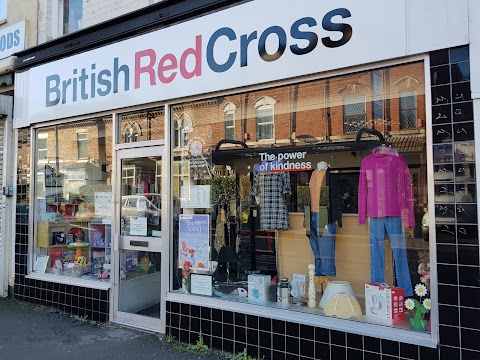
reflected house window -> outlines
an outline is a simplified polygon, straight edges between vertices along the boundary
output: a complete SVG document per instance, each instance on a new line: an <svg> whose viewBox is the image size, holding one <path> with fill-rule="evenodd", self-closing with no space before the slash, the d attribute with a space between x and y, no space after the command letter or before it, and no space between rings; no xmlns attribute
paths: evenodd
<svg viewBox="0 0 480 360"><path fill-rule="evenodd" d="M235 112L236 106L232 103L228 102L222 109L224 113L225 135L225 139L234 140L235 140Z"/></svg>
<svg viewBox="0 0 480 360"><path fill-rule="evenodd" d="M277 101L271 97L265 96L255 101L253 105L256 110L256 140L274 140L274 107Z"/></svg>
<svg viewBox="0 0 480 360"><path fill-rule="evenodd" d="M344 133L356 133L362 128L366 127L366 96L356 95L348 95L343 98L343 106L344 128Z"/></svg>
<svg viewBox="0 0 480 360"><path fill-rule="evenodd" d="M400 124L401 129L413 129L417 127L417 96L415 90L408 90L406 91L402 91L399 98Z"/></svg>
<svg viewBox="0 0 480 360"><path fill-rule="evenodd" d="M123 133L124 142L126 143L130 143L137 142L139 137L139 133L141 133L141 131L140 126L135 122L132 124L128 123L124 126Z"/></svg>
<svg viewBox="0 0 480 360"><path fill-rule="evenodd" d="M48 134L38 134L37 147L38 160L40 161L44 160L48 160Z"/></svg>
<svg viewBox="0 0 480 360"><path fill-rule="evenodd" d="M77 143L78 155L78 159L88 159L88 144L87 133L85 132L78 132L77 135Z"/></svg>
<svg viewBox="0 0 480 360"><path fill-rule="evenodd" d="M63 23L62 21L63 27L63 34L67 34L82 29L83 9L83 0L63 0Z"/></svg>
<svg viewBox="0 0 480 360"><path fill-rule="evenodd" d="M182 148L187 146L189 139L189 133L193 132L193 124L191 118L185 113L183 113L179 116L174 114L174 148Z"/></svg>

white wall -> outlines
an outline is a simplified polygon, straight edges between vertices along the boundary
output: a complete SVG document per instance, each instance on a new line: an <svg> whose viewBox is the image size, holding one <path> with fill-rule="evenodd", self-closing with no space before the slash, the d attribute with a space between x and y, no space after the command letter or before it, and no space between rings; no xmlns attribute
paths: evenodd
<svg viewBox="0 0 480 360"><path fill-rule="evenodd" d="M163 0L83 0L83 28L91 26L142 8ZM61 26L60 19L63 0L38 0L38 43L40 44L61 36Z"/></svg>

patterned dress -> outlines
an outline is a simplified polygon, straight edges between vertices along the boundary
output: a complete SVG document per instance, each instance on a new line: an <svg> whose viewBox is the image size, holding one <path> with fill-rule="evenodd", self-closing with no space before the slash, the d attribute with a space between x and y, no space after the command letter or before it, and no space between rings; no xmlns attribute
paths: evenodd
<svg viewBox="0 0 480 360"><path fill-rule="evenodd" d="M255 174L252 189L252 195L260 198L260 230L285 230L289 228L288 210L285 201L285 195L291 194L290 179L288 173L266 173L268 174L258 173L260 174Z"/></svg>

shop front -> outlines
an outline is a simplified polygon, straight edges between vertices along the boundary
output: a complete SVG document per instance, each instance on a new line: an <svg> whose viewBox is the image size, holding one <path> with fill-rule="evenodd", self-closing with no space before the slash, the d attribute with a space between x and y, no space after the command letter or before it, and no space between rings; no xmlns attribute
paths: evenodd
<svg viewBox="0 0 480 360"><path fill-rule="evenodd" d="M15 127L17 131L17 252L19 259L15 288L16 298L41 303L96 320L106 320L171 335L183 342L194 343L201 337L211 347L256 357L328 359L389 356L393 358L429 359L459 355L473 359L480 351L475 343L478 325L468 320L478 312L474 299L478 294L478 230L473 85L474 44L469 39L467 0L460 5L444 0L434 14L425 15L428 6L404 1L388 5L381 1L365 4L304 1L300 7L272 9L269 0L243 3L170 26L53 61L20 67L16 75ZM445 16L452 25L447 29L436 22ZM419 23L430 30L429 35L417 33ZM372 11L383 15L370 22ZM32 51L22 57L28 62Z"/></svg>

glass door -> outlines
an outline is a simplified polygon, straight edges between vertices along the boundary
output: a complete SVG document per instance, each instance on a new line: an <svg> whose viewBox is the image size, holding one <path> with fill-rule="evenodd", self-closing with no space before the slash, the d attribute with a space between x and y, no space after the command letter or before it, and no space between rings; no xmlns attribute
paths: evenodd
<svg viewBox="0 0 480 360"><path fill-rule="evenodd" d="M119 322L160 332L161 326L162 278L161 268L163 243L162 238L162 162L163 146L122 150L117 151L116 230L118 242L118 250L116 254L116 265L115 310L114 319Z"/></svg>

